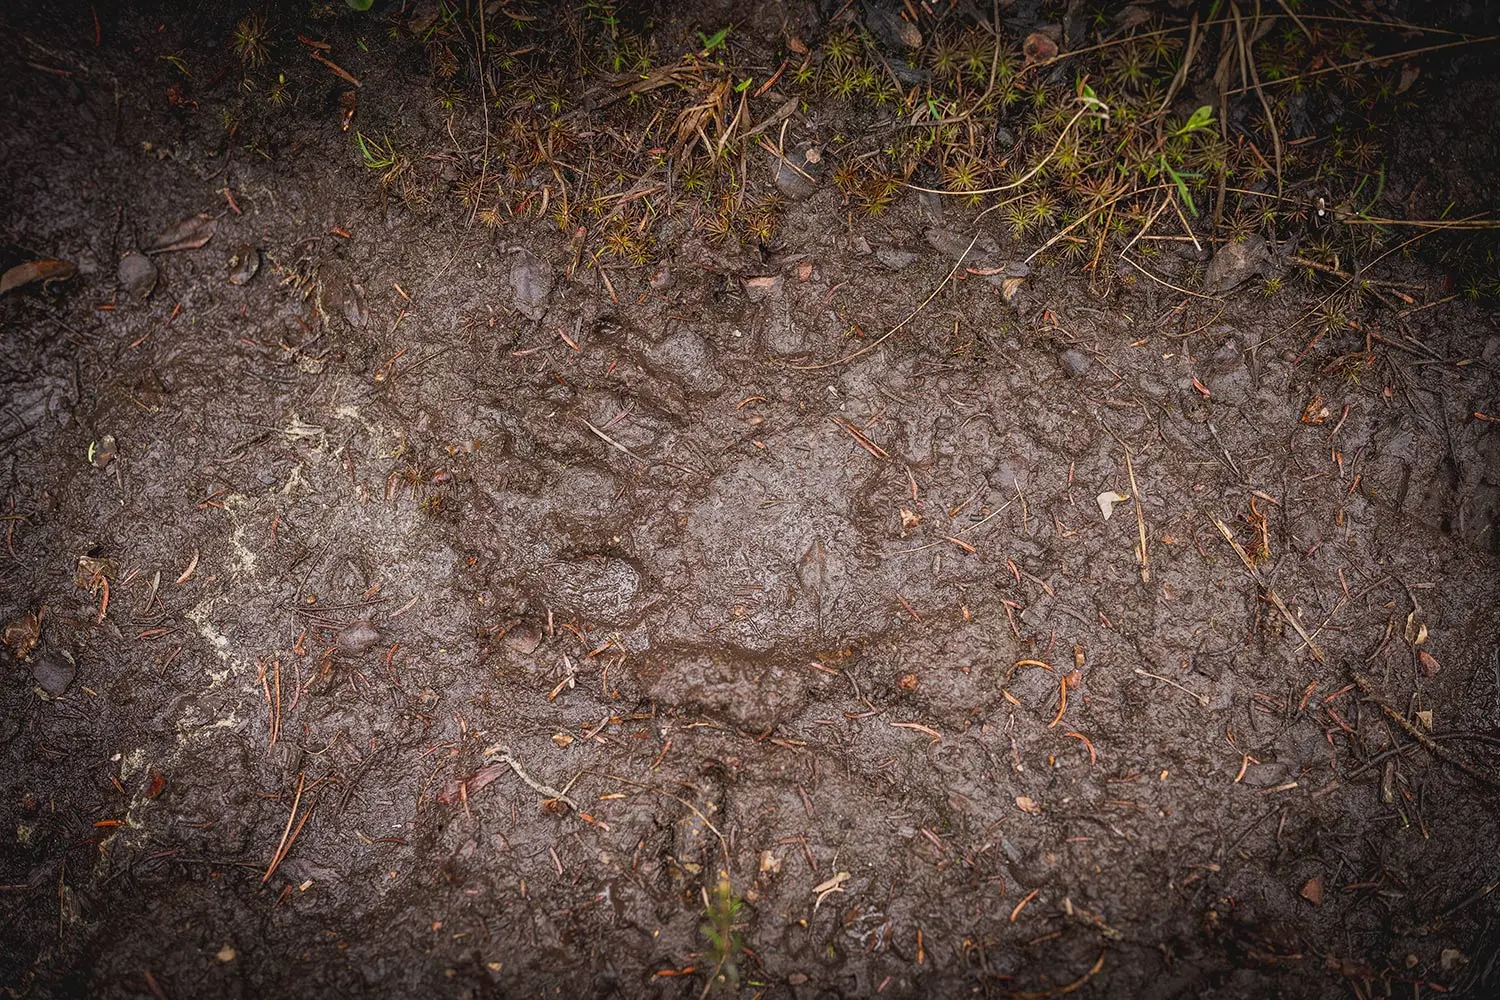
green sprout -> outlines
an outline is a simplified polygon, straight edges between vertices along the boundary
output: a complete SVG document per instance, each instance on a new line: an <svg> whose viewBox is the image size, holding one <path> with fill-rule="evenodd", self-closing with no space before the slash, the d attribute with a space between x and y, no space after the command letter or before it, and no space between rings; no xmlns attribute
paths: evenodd
<svg viewBox="0 0 1500 1000"><path fill-rule="evenodd" d="M701 31L697 33L701 43L700 56L705 58L712 54L715 50L725 46L726 40L732 29L732 24L721 29L710 36L705 34Z"/></svg>
<svg viewBox="0 0 1500 1000"><path fill-rule="evenodd" d="M721 985L733 988L739 983L736 957L742 947L742 940L738 929L741 923L743 900L735 894L726 872L721 871L719 881L711 895L705 892L705 920L700 929L709 946L707 955L715 964L708 989Z"/></svg>
<svg viewBox="0 0 1500 1000"><path fill-rule="evenodd" d="M395 166L399 160L391 142L387 137L378 141L364 136L362 132L356 131L356 141L362 155L364 164L367 168L375 170L386 170Z"/></svg>

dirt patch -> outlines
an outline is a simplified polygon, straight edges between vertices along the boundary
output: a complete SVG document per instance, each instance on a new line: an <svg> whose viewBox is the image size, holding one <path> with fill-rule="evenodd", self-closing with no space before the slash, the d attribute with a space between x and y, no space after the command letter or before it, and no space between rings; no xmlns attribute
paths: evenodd
<svg viewBox="0 0 1500 1000"><path fill-rule="evenodd" d="M650 264L590 268L576 235L532 219L488 229L456 200L406 199L340 130L348 82L299 49L270 66L301 89L291 110L226 130L215 114L235 105L234 11L109 13L78 5L51 15L5 14L2 264L66 258L77 275L0 298L4 391L3 760L0 978L14 995L700 995L707 985L765 996L1383 996L1434 986L1478 998L1500 987L1495 733L1500 732L1498 332L1492 301L1455 293L1434 261L1387 259L1375 276L1405 298L1319 336L1296 323L1328 300L1325 285L1260 286L1284 261L1245 259L1210 276L1189 241L1155 258L1167 285L1016 266L1037 244L910 190L877 215L853 213L825 176L786 202L778 242L725 242L677 217L663 223ZM439 150L449 125L426 66L354 13L303 23L300 11L272 19L287 50L298 25L333 47L311 50L361 79L355 123L401 118ZM1394 199L1469 185L1488 168L1476 159L1431 179L1405 160L1389 179ZM757 13L747 36L821 16L792 4ZM844 120L810 111L794 138L826 142ZM1469 62L1452 70L1477 101L1498 85ZM770 192L787 167L765 157L746 182ZM733 19L708 14L659 28L664 39ZM1457 135L1462 113L1439 102L1421 110Z"/></svg>

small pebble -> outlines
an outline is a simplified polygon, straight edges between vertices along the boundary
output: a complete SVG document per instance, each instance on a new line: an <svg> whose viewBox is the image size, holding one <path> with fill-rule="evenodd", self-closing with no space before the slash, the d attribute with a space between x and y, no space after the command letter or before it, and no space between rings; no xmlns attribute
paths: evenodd
<svg viewBox="0 0 1500 1000"><path fill-rule="evenodd" d="M781 279L779 275L770 275L766 276L753 276L743 279L747 298L753 302L765 300L775 294L781 288Z"/></svg>
<svg viewBox="0 0 1500 1000"><path fill-rule="evenodd" d="M517 625L505 632L505 642L512 650L524 654L529 654L535 652L542 642L542 633L540 629L529 625Z"/></svg>
<svg viewBox="0 0 1500 1000"><path fill-rule="evenodd" d="M349 655L362 655L381 642L382 636L378 629L367 619L350 624L338 633L335 644L340 652Z"/></svg>
<svg viewBox="0 0 1500 1000"><path fill-rule="evenodd" d="M908 251L904 251L889 247L881 247L875 250L875 256L883 265L892 270L900 270L911 264L916 258L916 254Z"/></svg>
<svg viewBox="0 0 1500 1000"><path fill-rule="evenodd" d="M521 250L516 254L511 266L509 277L517 308L530 319L540 319L545 310L546 303L553 289L554 279L551 267L529 251Z"/></svg>
<svg viewBox="0 0 1500 1000"><path fill-rule="evenodd" d="M1064 370L1069 377L1080 377L1088 371L1092 364L1092 359L1080 350L1070 348L1060 352L1059 360Z"/></svg>
<svg viewBox="0 0 1500 1000"><path fill-rule="evenodd" d="M39 688L51 697L60 697L67 692L75 680L77 672L76 665L68 654L58 651L48 650L38 655L32 666L33 679Z"/></svg>
<svg viewBox="0 0 1500 1000"><path fill-rule="evenodd" d="M136 251L130 251L121 258L117 271L117 278L122 288L131 295L143 299L149 297L154 289L158 279L158 271L155 265L146 255Z"/></svg>
<svg viewBox="0 0 1500 1000"><path fill-rule="evenodd" d="M817 190L820 175L821 151L815 148L791 152L783 159L777 158L775 162L775 183L784 196L795 200L805 199Z"/></svg>

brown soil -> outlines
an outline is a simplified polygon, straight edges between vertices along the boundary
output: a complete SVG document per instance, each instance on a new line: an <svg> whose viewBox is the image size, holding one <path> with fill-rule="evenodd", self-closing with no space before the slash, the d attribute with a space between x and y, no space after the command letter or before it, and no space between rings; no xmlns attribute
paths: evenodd
<svg viewBox="0 0 1500 1000"><path fill-rule="evenodd" d="M87 4L3 14L0 265L65 257L79 275L0 298L5 542L0 621L14 624L0 670L0 982L15 996L700 996L716 968L704 913L723 872L743 905L733 962L742 996L1267 997L1493 995L1500 989L1500 669L1498 325L1492 303L1460 299L1323 338L1290 326L1327 293L1305 284L1268 298L1253 284L1213 306L1145 281L1101 289L1061 269L1036 269L1015 302L955 261L975 232L972 213L906 196L880 218L851 217L828 186L791 205L775 250L715 242L678 217L664 223L660 267L582 267L569 237L538 221L485 230L450 200L406 203L365 168L339 125L341 81L295 48L296 11L277 22L303 94L294 109L227 144L216 112L237 86L226 38L239 11L102 13L99 47ZM446 141L424 66L351 12L314 26L361 81L359 121L399 120L438 151ZM148 300L118 287L119 258L197 212L218 219L206 246L152 256L161 276ZM1497 139L1441 99L1433 134L1465 135L1430 186L1482 183ZM1420 306L1449 294L1440 271L1394 256L1381 273ZM1452 94L1490 108L1500 88L1492 60L1454 69ZM1033 250L982 224L976 247L996 267ZM813 14L791 3L759 12L746 38ZM1417 190L1423 157L1406 156L1389 179L1395 198ZM1167 281L1190 282L1202 265L1166 253ZM263 259L247 284L228 281L245 246ZM40 644L22 658L24 615L41 610ZM171 104L175 53L196 81Z"/></svg>

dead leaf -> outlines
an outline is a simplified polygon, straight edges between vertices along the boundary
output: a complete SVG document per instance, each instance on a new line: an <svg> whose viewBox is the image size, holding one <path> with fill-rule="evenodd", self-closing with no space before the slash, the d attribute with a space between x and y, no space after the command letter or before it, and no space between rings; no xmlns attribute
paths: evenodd
<svg viewBox="0 0 1500 1000"><path fill-rule="evenodd" d="M1433 655L1424 650L1418 650L1418 657L1424 676L1431 678L1441 671L1441 664Z"/></svg>
<svg viewBox="0 0 1500 1000"><path fill-rule="evenodd" d="M449 780L438 795L439 801L446 804L465 800L505 774L510 773L510 769L504 762L496 762L482 766L479 770L462 780Z"/></svg>
<svg viewBox="0 0 1500 1000"><path fill-rule="evenodd" d="M216 217L201 213L182 220L158 234L149 246L144 248L147 254L175 252L200 248L211 240L217 229L218 222Z"/></svg>
<svg viewBox="0 0 1500 1000"><path fill-rule="evenodd" d="M75 582L78 587L92 591L96 588L101 580L106 580L115 576L119 570L113 560L80 555L75 572Z"/></svg>
<svg viewBox="0 0 1500 1000"><path fill-rule="evenodd" d="M773 275L769 276L752 276L744 279L747 296L751 301L759 301L769 296L780 287L781 280L779 276Z"/></svg>
<svg viewBox="0 0 1500 1000"><path fill-rule="evenodd" d="M26 614L21 618L6 625L0 638L16 659L21 660L29 655L39 643L41 620L41 612Z"/></svg>
<svg viewBox="0 0 1500 1000"><path fill-rule="evenodd" d="M1026 281L1026 277L1018 276L1009 276L1001 279L1000 286L1003 301L1008 305L1015 306L1019 295Z"/></svg>
<svg viewBox="0 0 1500 1000"><path fill-rule="evenodd" d="M1041 806L1028 796L1017 796L1015 800L1016 806L1029 815L1039 816L1043 813Z"/></svg>
<svg viewBox="0 0 1500 1000"><path fill-rule="evenodd" d="M1114 505L1132 499L1128 496L1115 491L1107 491L1098 495L1097 500L1104 520L1108 521L1112 515Z"/></svg>
<svg viewBox="0 0 1500 1000"><path fill-rule="evenodd" d="M1026 37L1023 44L1023 55L1027 66L1053 59L1058 55L1058 47L1056 42L1046 34L1039 32L1033 32Z"/></svg>
<svg viewBox="0 0 1500 1000"><path fill-rule="evenodd" d="M1413 610L1407 617L1403 636L1409 645L1416 647L1425 643L1428 637L1428 631L1425 623L1419 620L1417 611Z"/></svg>
<svg viewBox="0 0 1500 1000"><path fill-rule="evenodd" d="M118 445L114 436L107 434L91 443L88 452L88 460L96 468L102 469L108 466L118 454Z"/></svg>
<svg viewBox="0 0 1500 1000"><path fill-rule="evenodd" d="M7 270L0 278L0 295L39 280L46 282L64 280L71 277L77 273L76 265L68 261L57 259L43 259L18 265Z"/></svg>
<svg viewBox="0 0 1500 1000"><path fill-rule="evenodd" d="M1415 63L1407 63L1403 65L1398 85L1395 93L1399 95L1407 91L1416 81L1420 73L1420 69Z"/></svg>
<svg viewBox="0 0 1500 1000"><path fill-rule="evenodd" d="M1300 417L1301 422L1305 424L1320 424L1328 420L1331 414L1322 397L1315 395L1306 405Z"/></svg>
<svg viewBox="0 0 1500 1000"><path fill-rule="evenodd" d="M1323 880L1321 876L1314 876L1305 883L1301 890L1300 895L1314 906L1321 906L1324 898Z"/></svg>

